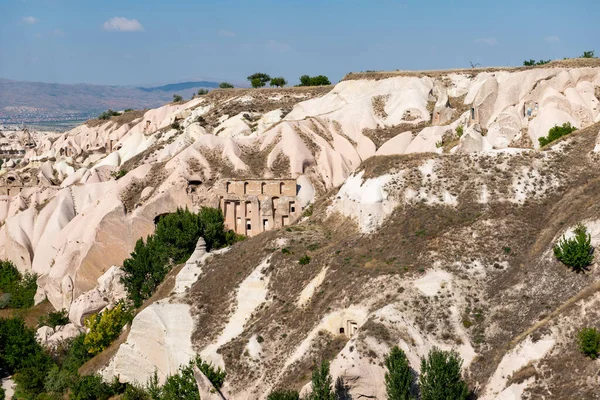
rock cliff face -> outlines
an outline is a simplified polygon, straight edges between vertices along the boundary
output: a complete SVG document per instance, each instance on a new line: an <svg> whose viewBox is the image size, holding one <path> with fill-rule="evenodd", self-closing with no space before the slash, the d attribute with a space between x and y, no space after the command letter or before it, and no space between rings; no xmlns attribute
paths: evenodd
<svg viewBox="0 0 600 400"><path fill-rule="evenodd" d="M147 306L135 319L127 339L101 373L143 383L156 368L162 379L196 354L225 368L229 375L224 391L230 399L263 398L275 387L304 388L314 360L332 359L332 373L345 379L354 397L385 398L381 360L394 344L403 348L416 372L421 358L433 346L460 351L469 383L483 399L556 398L592 398L597 380L593 363L578 355L573 337L575 330L598 319L597 264L586 274L574 274L552 258L552 243L582 220L598 240L598 157L600 121L600 64L577 68L558 62L545 68L352 75L334 87L218 91L182 104L173 104L114 121L89 123L61 135L37 138L38 147L13 172L37 176L40 186L24 187L17 196L0 196L0 254L40 276L38 300L47 297L56 309L66 308L75 327L88 315L119 299L118 268L139 238L153 232L155 217L183 207L218 206L213 186L222 178L295 178L302 187L302 204L314 203L311 216L287 228L264 233L217 254L204 254L201 244L177 277L172 297ZM537 142L554 125L569 122L580 130L543 150ZM564 377L565 365L580 368ZM308 265L297 262L304 255L311 256Z"/></svg>

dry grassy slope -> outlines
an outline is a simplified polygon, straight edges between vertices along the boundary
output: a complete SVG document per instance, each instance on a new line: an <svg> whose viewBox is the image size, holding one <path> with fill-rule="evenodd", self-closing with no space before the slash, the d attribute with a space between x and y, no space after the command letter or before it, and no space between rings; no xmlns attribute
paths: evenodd
<svg viewBox="0 0 600 400"><path fill-rule="evenodd" d="M573 68L596 67L600 66L600 58L592 58L588 59L580 58L575 59L555 60L543 65L512 67L493 67L440 70L408 71L403 71L399 70L393 71L373 71L350 73L345 76L341 81L350 80L356 80L360 79L377 80L402 76L414 76L419 77L428 76L433 78L447 75L451 73L464 74L478 74L484 72L492 73L502 71L514 72L532 69L549 68Z"/></svg>
<svg viewBox="0 0 600 400"><path fill-rule="evenodd" d="M580 291L593 284L600 274L596 265L588 273L576 275L549 255L554 238L566 228L584 219L600 217L600 174L590 156L600 125L596 124L573 135L560 151L530 152L492 157L484 155L424 155L372 158L362 166L371 177L402 168L412 172L404 185L437 194L446 189L458 197L457 207L403 202L374 234L367 236L359 234L353 223L335 214L327 218L326 208L333 198L320 199L310 220L286 229L267 233L235 245L228 253L210 260L197 284L192 288L189 298L198 321L193 342L199 350L215 340L225 325L234 305L236 288L266 256L271 255L268 301L257 310L245 326L244 332L221 349L234 391L257 385L278 385L300 388L309 380L309 372L313 362L323 357L332 359L345 344L346 339L325 334L318 337L308 355L288 368L283 368L288 357L325 315L334 310L370 301L368 307L371 312L391 303L411 320L420 333L440 343L459 344L463 340L453 324L449 306L455 305L467 327L468 338L478 355L466 373L473 389L481 389L496 369L504 354L514 345L513 341ZM579 398L597 398L587 379L597 364L578 355L574 339L563 338L564 345L541 362L538 381L530 390L534 397L565 399L564 393L577 392ZM381 355L369 348L364 339L369 336L388 345L414 340L402 332L372 319L361 328L356 350L375 364L381 362ZM435 266L454 275L453 291L429 299L412 289L412 281ZM493 201L495 197L509 196L513 182L525 166L540 172L531 181L526 202ZM303 288L325 266L330 266L325 281L305 310L299 309L294 304ZM253 334L263 336L263 360L251 361L244 347ZM427 182L416 167L430 159L438 160L437 181ZM573 310L568 307L534 332L534 339L548 332L557 319ZM485 183L493 197L488 203L478 203L479 189ZM292 254L283 254L275 239L285 239ZM302 267L297 260L306 253L312 257L311 263ZM555 182L555 188L544 192L541 187ZM577 363L577 369L563 369L564 364Z"/></svg>

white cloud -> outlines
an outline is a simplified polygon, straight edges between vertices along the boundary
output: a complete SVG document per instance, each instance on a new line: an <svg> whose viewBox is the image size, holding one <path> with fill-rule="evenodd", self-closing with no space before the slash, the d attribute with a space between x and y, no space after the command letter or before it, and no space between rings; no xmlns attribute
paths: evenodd
<svg viewBox="0 0 600 400"><path fill-rule="evenodd" d="M283 43L273 40L269 40L266 45L267 49L268 49L279 52L287 52L291 50L291 46L289 44Z"/></svg>
<svg viewBox="0 0 600 400"><path fill-rule="evenodd" d="M493 37L488 37L490 38L480 38L475 40L474 43L477 44L485 44L483 45L493 46L497 44L497 40Z"/></svg>
<svg viewBox="0 0 600 400"><path fill-rule="evenodd" d="M22 20L25 23L31 25L35 24L39 22L39 19L36 18L32 16L26 16L28 17L23 17Z"/></svg>
<svg viewBox="0 0 600 400"><path fill-rule="evenodd" d="M218 31L218 35L224 37L234 37L236 36L235 32L234 32L227 30L222 29Z"/></svg>
<svg viewBox="0 0 600 400"><path fill-rule="evenodd" d="M140 22L135 19L129 19L122 17L113 17L105 22L103 25L103 28L108 31L119 31L126 32L143 31L143 27Z"/></svg>
<svg viewBox="0 0 600 400"><path fill-rule="evenodd" d="M560 42L562 40L557 36L548 36L543 39L547 42L552 43Z"/></svg>
<svg viewBox="0 0 600 400"><path fill-rule="evenodd" d="M61 36L59 37L65 36L64 30L63 32L61 29L54 29L52 32L53 35L56 36Z"/></svg>

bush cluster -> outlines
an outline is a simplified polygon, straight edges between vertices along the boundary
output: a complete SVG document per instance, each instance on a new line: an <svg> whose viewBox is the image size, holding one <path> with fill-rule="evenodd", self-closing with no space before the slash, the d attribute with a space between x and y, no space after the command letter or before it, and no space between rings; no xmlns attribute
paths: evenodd
<svg viewBox="0 0 600 400"><path fill-rule="evenodd" d="M18 270L14 264L10 261L5 260L0 262L0 309L7 308L16 308L20 309L32 307L34 304L34 298L37 288L37 275L27 273L23 275Z"/></svg>
<svg viewBox="0 0 600 400"><path fill-rule="evenodd" d="M183 101L183 97L181 95L175 94L173 96L173 103L178 103Z"/></svg>
<svg viewBox="0 0 600 400"><path fill-rule="evenodd" d="M538 140L541 147L545 146L561 137L569 134L578 129L573 126L568 122L560 126L555 125L554 127L549 130L547 137L540 137Z"/></svg>
<svg viewBox="0 0 600 400"><path fill-rule="evenodd" d="M229 89L234 88L234 85L230 83L226 82L222 82L219 84L219 88L224 89Z"/></svg>
<svg viewBox="0 0 600 400"><path fill-rule="evenodd" d="M577 271L583 271L590 265L594 257L593 252L593 248L591 245L591 237L588 233L586 227L579 223L574 230L574 237L569 239L563 238L553 249L555 255L559 261Z"/></svg>
<svg viewBox="0 0 600 400"><path fill-rule="evenodd" d="M225 231L223 213L218 209L205 207L198 213L193 213L186 209L180 209L159 219L155 233L147 237L146 241L139 239L130 258L126 259L123 263L124 276L122 282L127 290L129 299L138 307L153 294L157 287L163 280L173 265L184 263L192 254L199 238L203 237L206 243L207 250L224 247L243 238L231 231Z"/></svg>

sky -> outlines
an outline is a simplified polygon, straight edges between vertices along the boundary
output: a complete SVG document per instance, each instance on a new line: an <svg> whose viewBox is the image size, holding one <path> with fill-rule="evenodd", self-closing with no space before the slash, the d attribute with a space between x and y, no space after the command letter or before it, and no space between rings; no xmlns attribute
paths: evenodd
<svg viewBox="0 0 600 400"><path fill-rule="evenodd" d="M600 0L478 0L179 0L0 0L0 78L60 83L83 83L121 85L153 85L192 80L228 81L239 85L253 72L265 72L273 76L283 76L293 85L302 74L329 76L332 81L338 81L348 72L372 70L408 70L464 68L474 63L483 66L518 66L526 59L559 59L578 56L588 49L600 53Z"/></svg>

